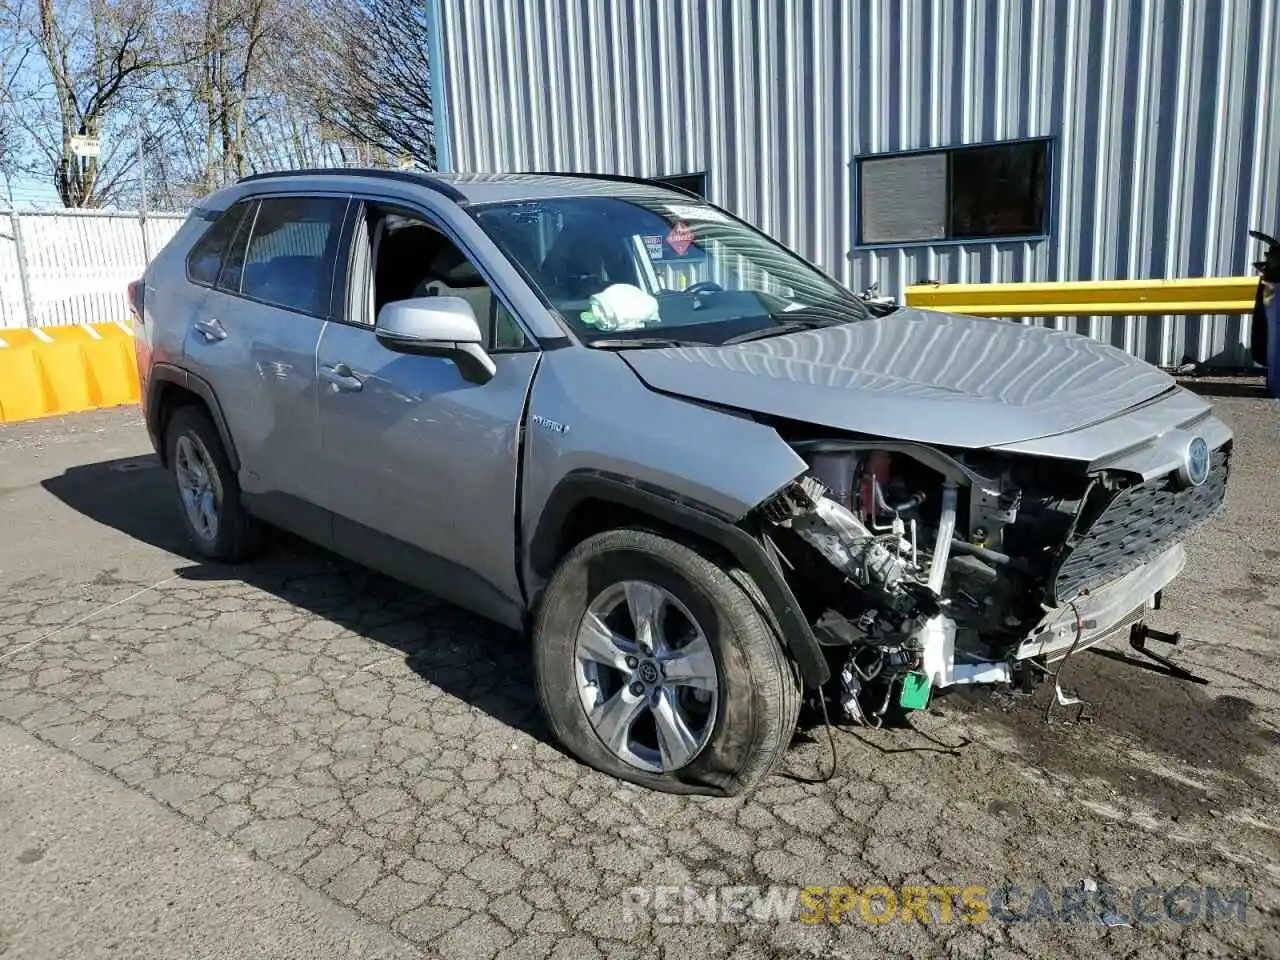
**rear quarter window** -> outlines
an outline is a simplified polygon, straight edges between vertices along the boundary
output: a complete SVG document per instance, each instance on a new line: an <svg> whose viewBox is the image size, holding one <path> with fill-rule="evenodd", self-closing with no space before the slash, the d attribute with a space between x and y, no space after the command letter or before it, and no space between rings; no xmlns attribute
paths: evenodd
<svg viewBox="0 0 1280 960"><path fill-rule="evenodd" d="M187 276L193 282L204 285L214 285L221 271L224 258L242 220L252 205L252 201L240 201L229 208L218 217L193 247L187 259Z"/></svg>

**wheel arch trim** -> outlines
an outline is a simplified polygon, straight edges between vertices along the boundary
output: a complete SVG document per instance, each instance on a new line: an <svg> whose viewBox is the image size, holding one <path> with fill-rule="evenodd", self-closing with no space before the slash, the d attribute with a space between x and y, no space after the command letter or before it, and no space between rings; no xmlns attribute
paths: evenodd
<svg viewBox="0 0 1280 960"><path fill-rule="evenodd" d="M212 386L199 376L173 364L161 363L153 366L148 379L148 391L146 409L146 418L148 431L162 462L166 460L163 411L160 406L160 400L163 390L169 385L177 386L198 397L205 405L215 425L232 470L239 473L240 461L223 413Z"/></svg>
<svg viewBox="0 0 1280 960"><path fill-rule="evenodd" d="M624 507L717 546L735 559L758 586L782 643L795 659L806 685L819 687L829 679L831 673L815 634L776 561L757 537L741 525L742 517L730 517L675 492L604 472L583 470L571 472L559 481L545 504L527 549L531 570L547 578L559 558L560 535L575 510L586 501L603 501Z"/></svg>

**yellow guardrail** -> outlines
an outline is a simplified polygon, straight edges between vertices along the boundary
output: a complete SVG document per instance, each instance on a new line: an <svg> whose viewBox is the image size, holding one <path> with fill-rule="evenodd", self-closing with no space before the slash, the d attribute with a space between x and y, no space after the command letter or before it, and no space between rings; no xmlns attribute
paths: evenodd
<svg viewBox="0 0 1280 960"><path fill-rule="evenodd" d="M1257 277L1227 277L1221 278L982 284L918 284L906 288L905 299L908 306L990 317L1045 316L1181 315L1247 313L1253 311L1258 283Z"/></svg>
<svg viewBox="0 0 1280 960"><path fill-rule="evenodd" d="M11 422L138 402L139 388L131 324L101 323L54 327L0 329L0 423ZM997 317L1046 316L1083 316L1250 313L1254 308L1258 281L1256 277L989 284L917 284L905 289L907 305L964 314Z"/></svg>
<svg viewBox="0 0 1280 960"><path fill-rule="evenodd" d="M0 424L135 402L139 400L139 384L131 325L124 323L103 323L53 327L0 329Z"/></svg>

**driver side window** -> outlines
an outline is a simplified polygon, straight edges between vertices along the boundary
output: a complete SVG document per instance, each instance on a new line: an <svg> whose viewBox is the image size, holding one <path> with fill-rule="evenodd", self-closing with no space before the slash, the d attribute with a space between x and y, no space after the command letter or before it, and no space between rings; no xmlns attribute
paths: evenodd
<svg viewBox="0 0 1280 960"><path fill-rule="evenodd" d="M347 317L352 321L371 328L381 308L392 301L438 296L460 297L468 302L485 337L485 349L491 353L528 349L528 341L518 323L475 266L449 237L422 217L397 209L366 203L352 239L351 278L348 289Z"/></svg>

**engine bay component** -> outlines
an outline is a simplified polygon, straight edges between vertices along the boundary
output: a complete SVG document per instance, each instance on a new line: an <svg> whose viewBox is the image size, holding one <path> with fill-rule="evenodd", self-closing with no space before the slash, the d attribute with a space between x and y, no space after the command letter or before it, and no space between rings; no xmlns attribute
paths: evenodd
<svg viewBox="0 0 1280 960"><path fill-rule="evenodd" d="M813 509L795 520L794 530L830 562L862 587L876 584L891 590L908 574L908 567L899 554L891 550L847 509L828 497L822 496L813 504Z"/></svg>
<svg viewBox="0 0 1280 960"><path fill-rule="evenodd" d="M840 672L841 695L840 704L847 718L861 725L880 726L895 704L903 709L918 709L927 704L931 683L920 670L920 651L908 642L875 646L856 646L852 648Z"/></svg>
<svg viewBox="0 0 1280 960"><path fill-rule="evenodd" d="M931 691L961 684L1002 684L1049 675L1044 664L1124 630L1181 567L1183 555L1178 539L1185 524L1161 511L1128 512L1129 505L1187 505L1197 522L1220 502L1229 449L1214 451L1208 483L1188 491L1172 476L1144 482L1126 475L979 451L954 454L909 442L801 439L792 444L811 469L761 506L760 514L835 676L830 695L852 721L877 725L894 705L910 710L928 702ZM1121 545L1107 531L1141 529L1142 537Z"/></svg>
<svg viewBox="0 0 1280 960"><path fill-rule="evenodd" d="M948 479L944 481L940 516L934 551L931 563L928 584L931 591L937 595L941 595L946 574L946 568L956 524L957 488L955 482Z"/></svg>
<svg viewBox="0 0 1280 960"><path fill-rule="evenodd" d="M924 621L911 637L921 651L921 669L932 685L939 687L965 683L1009 683L1013 677L1009 661L956 661L956 624L948 617L940 615Z"/></svg>

